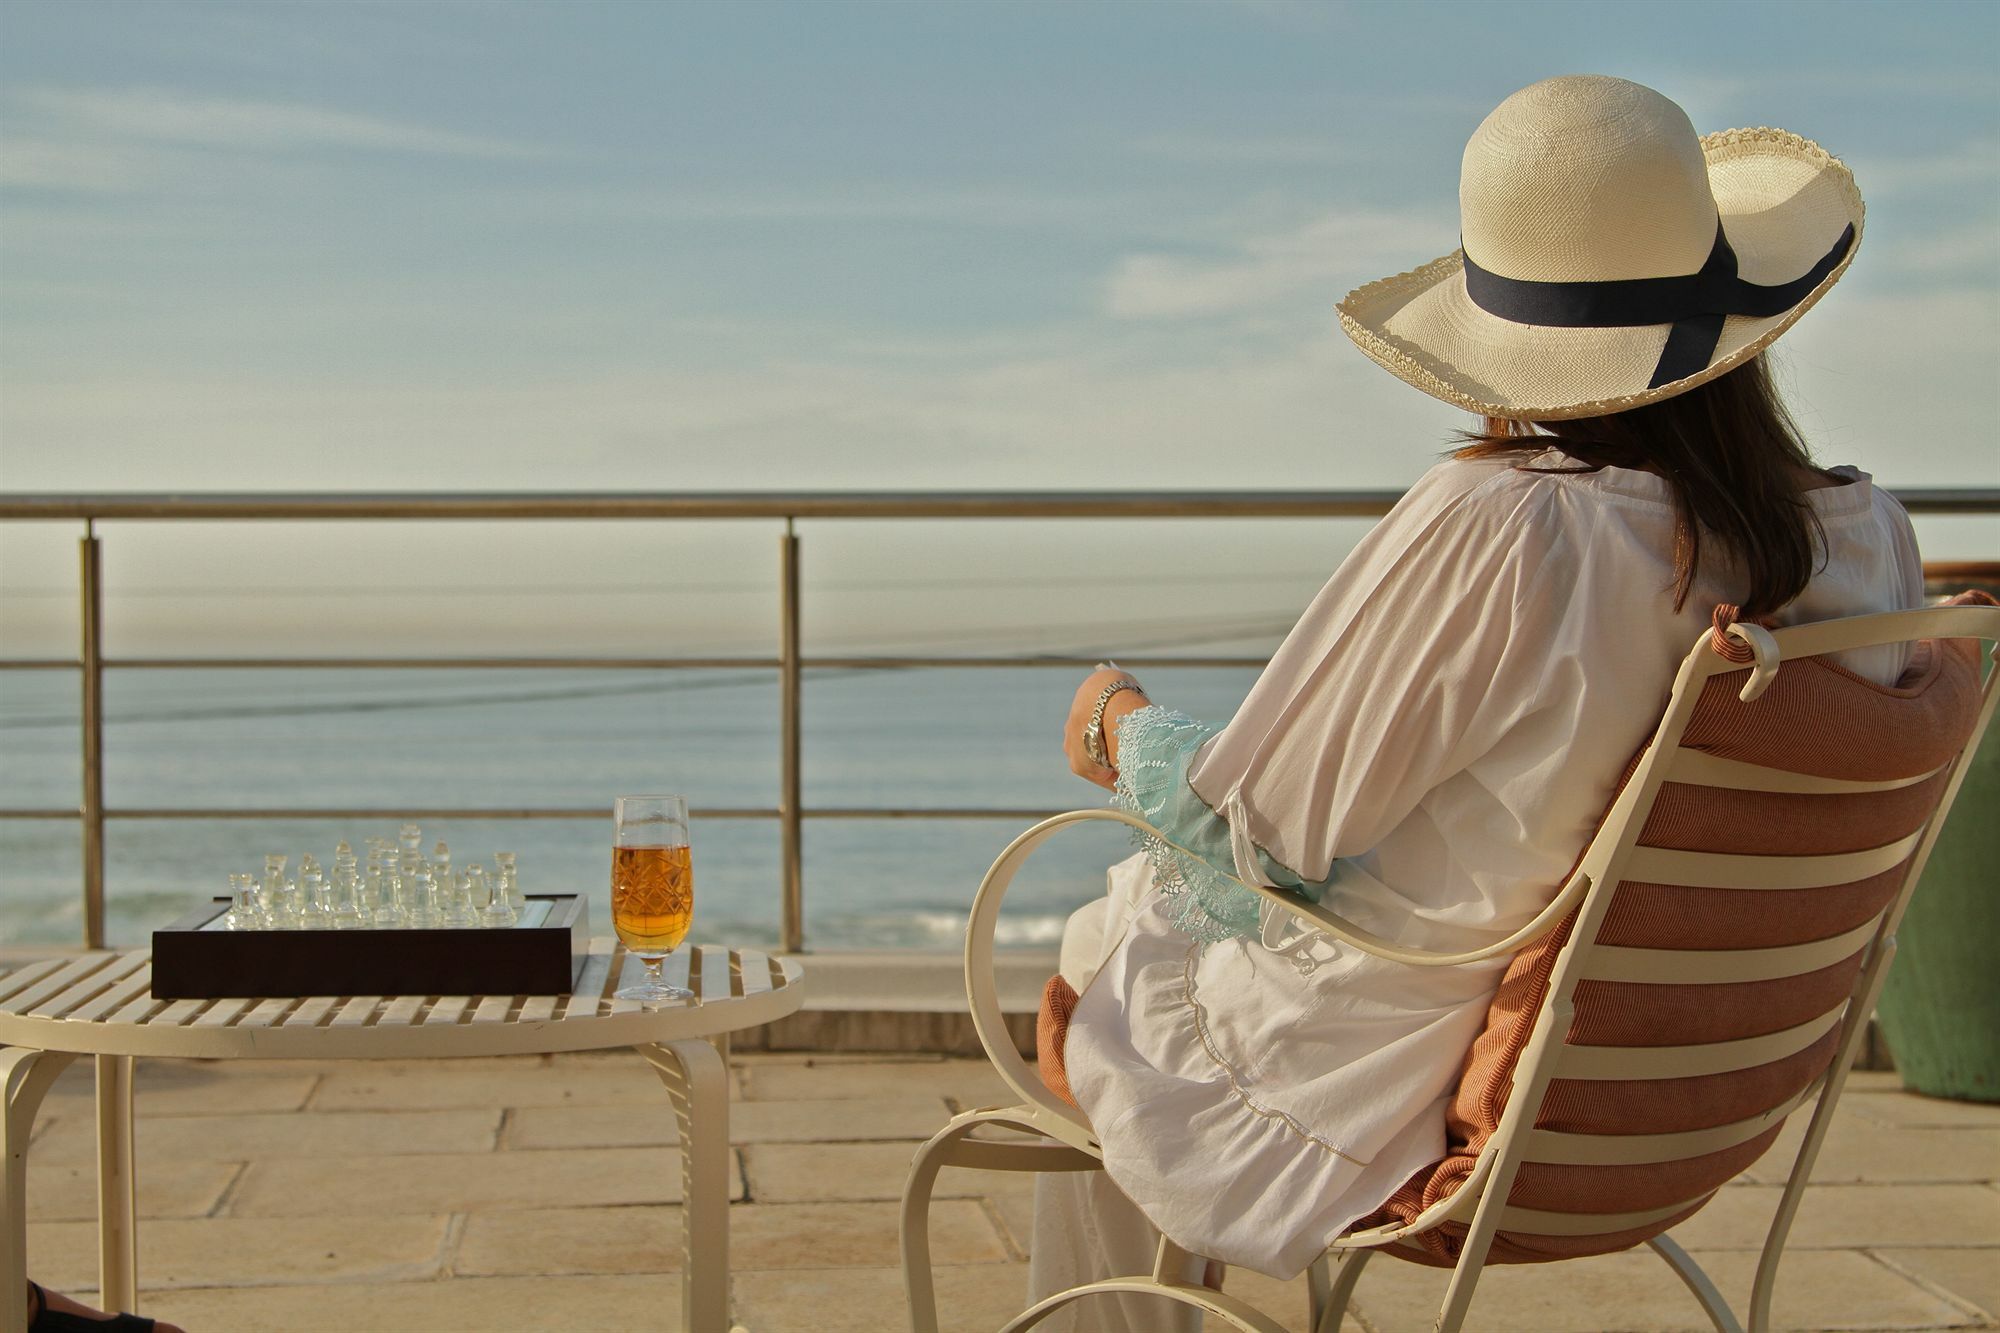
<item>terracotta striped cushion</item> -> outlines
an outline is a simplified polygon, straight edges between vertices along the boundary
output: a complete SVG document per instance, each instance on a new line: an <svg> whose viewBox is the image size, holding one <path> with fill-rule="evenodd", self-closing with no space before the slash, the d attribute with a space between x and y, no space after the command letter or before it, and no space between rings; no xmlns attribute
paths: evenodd
<svg viewBox="0 0 2000 1333"><path fill-rule="evenodd" d="M1065 978L1058 974L1051 977L1044 990L1037 1015L1036 1048L1038 1072L1045 1086L1063 1101L1073 1106L1077 1104L1069 1086L1064 1059L1064 1049L1070 1018L1079 995Z"/></svg>
<svg viewBox="0 0 2000 1333"><path fill-rule="evenodd" d="M1786 663L1762 698L1745 705L1736 698L1748 671L1710 678L1681 741L1683 747L1730 760L1832 778L1875 780L1915 777L1949 762L1976 723L1980 697L1975 644L1922 644L1899 685L1884 688L1818 658ZM1921 829L1942 795L1943 777L1882 793L1824 795L1742 792L1677 784L1664 784L1640 836L1642 846L1735 854L1832 854L1883 846ZM1703 949L1769 948L1824 939L1857 927L1888 905L1902 885L1904 865L1854 883L1808 890L1732 890L1627 881L1619 884L1598 938L1602 944L1642 948ZM1577 1045L1685 1045L1744 1038L1792 1028L1832 1009L1848 995L1865 951L1809 974L1755 983L1691 985L1581 981L1566 1041ZM1555 1080L1534 1122L1548 1131L1602 1135L1659 1134L1726 1125L1779 1107L1811 1085L1830 1065L1839 1037L1838 1024L1808 1049L1750 1070L1701 1077L1622 1081ZM1413 1176L1364 1226L1406 1222L1460 1188L1495 1129L1572 919L1516 957L1504 976L1448 1112L1448 1155ZM1686 1160L1631 1166L1523 1165L1508 1199L1514 1206L1564 1212L1632 1213L1704 1196L1756 1161L1783 1127L1777 1120L1769 1130L1733 1148ZM1539 1262L1624 1249L1664 1232L1699 1208L1698 1203L1651 1226L1611 1234L1573 1237L1500 1232L1487 1262ZM1452 1223L1390 1249L1403 1258L1439 1265L1455 1262L1466 1228Z"/></svg>

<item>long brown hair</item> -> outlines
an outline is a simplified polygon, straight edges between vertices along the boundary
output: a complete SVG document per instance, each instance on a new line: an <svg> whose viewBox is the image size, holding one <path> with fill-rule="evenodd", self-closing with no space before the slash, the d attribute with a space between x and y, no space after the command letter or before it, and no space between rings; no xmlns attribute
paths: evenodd
<svg viewBox="0 0 2000 1333"><path fill-rule="evenodd" d="M1804 478L1816 470L1797 426L1781 401L1760 355L1730 372L1682 394L1613 415L1533 423L1487 418L1483 432L1466 432L1456 458L1528 457L1553 447L1590 471L1606 466L1649 467L1663 474L1675 500L1676 519L1673 592L1676 611L1684 607L1704 556L1704 539L1713 539L1746 583L1739 606L1745 620L1770 614L1799 596L1811 578L1825 537L1807 496Z"/></svg>

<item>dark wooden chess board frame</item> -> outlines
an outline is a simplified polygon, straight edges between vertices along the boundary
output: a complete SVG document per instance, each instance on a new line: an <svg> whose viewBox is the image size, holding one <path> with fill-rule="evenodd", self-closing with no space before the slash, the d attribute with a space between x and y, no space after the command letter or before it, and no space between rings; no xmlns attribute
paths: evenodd
<svg viewBox="0 0 2000 1333"><path fill-rule="evenodd" d="M326 995L529 995L570 993L589 953L586 897L580 894L528 894L527 902L548 901L553 907L538 927L482 928L225 931L201 928L229 909L230 899L220 897L153 933L152 994L162 999L241 997L282 998Z"/></svg>

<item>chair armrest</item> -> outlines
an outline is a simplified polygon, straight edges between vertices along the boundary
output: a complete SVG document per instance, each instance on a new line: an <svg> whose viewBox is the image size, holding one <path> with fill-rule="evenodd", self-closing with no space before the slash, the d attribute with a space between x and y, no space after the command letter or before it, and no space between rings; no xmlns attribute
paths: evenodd
<svg viewBox="0 0 2000 1333"><path fill-rule="evenodd" d="M994 937L1002 900L1015 875L1031 853L1063 828L1091 821L1120 822L1186 853L1147 821L1123 811L1101 808L1066 812L1032 826L1009 844L990 867L975 894L967 927L965 961L968 1004L977 1034L996 1073L1032 1109L1026 1118L1045 1133L1088 1151L1097 1151L1088 1120L1079 1110L1055 1096L1020 1056L1000 1008L993 970ZM1591 878L1579 871L1534 919L1504 939L1476 950L1447 954L1398 946L1327 909L1289 892L1244 884L1245 888L1271 902L1307 925L1375 956L1414 966L1454 966L1511 954L1557 925L1588 890Z"/></svg>
<svg viewBox="0 0 2000 1333"><path fill-rule="evenodd" d="M968 922L965 947L965 971L968 1002L975 1029L996 1073L1032 1110L1023 1118L1054 1138L1094 1153L1097 1146L1088 1120L1078 1109L1054 1095L1020 1056L999 1005L993 965L994 936L1001 904L1014 877L1029 855L1063 827L1104 817L1132 823L1131 817L1107 809L1068 812L1040 822L1016 837L990 866L975 895Z"/></svg>
<svg viewBox="0 0 2000 1333"><path fill-rule="evenodd" d="M1457 966L1512 955L1555 928L1583 898L1592 884L1591 876L1581 870L1574 872L1553 900L1527 923L1499 941L1474 949L1451 954L1396 945L1323 906L1288 891L1246 884L1223 871L1226 877L1266 899L1308 928L1318 930L1364 952L1389 961L1417 967L1444 967Z"/></svg>

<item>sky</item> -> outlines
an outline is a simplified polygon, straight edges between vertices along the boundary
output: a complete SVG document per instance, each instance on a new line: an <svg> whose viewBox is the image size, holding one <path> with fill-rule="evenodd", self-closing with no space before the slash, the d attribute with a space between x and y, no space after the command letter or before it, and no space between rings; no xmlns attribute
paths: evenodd
<svg viewBox="0 0 2000 1333"><path fill-rule="evenodd" d="M1851 165L1869 205L1866 240L1850 274L1779 346L1780 376L1822 461L1857 463L1888 485L2000 485L2000 6L1988 4L1112 3L52 3L0 4L0 488L7 491L1327 488L1407 485L1467 419L1382 373L1340 334L1332 306L1347 290L1454 248L1458 155L1481 117L1512 90L1556 73L1614 73L1666 91L1702 130L1771 123L1812 137ZM771 529L177 528L132 524L106 530L116 647L189 648L354 624L403 588L414 641L501 646L527 604L541 640L650 643L633 625L670 608L693 646L742 650L770 639ZM1087 635L1094 615L1156 628L1188 586L1280 627L1327 574L1355 530L1286 523L1169 540L1140 524L1108 532L807 527L808 580L825 584L818 643L850 649L952 637L953 581L1013 569L1018 596L964 643ZM73 634L74 525L0 531L0 630L12 652L64 651ZM1958 519L1921 527L1933 555L2000 555L2000 523Z"/></svg>

